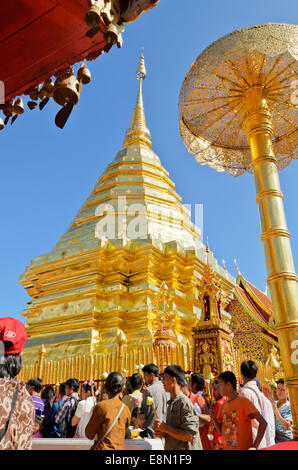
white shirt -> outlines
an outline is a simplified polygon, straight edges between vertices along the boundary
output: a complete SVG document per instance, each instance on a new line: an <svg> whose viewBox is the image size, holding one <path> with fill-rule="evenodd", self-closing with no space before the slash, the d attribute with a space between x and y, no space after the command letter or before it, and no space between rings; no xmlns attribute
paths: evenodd
<svg viewBox="0 0 298 470"><path fill-rule="evenodd" d="M242 388L238 396L244 397L251 401L256 408L264 418L267 419L263 416L263 412L264 400L265 396L260 391L254 379L246 383ZM253 440L255 440L258 431L259 423L254 419L252 422ZM266 431L258 448L260 449L266 447L267 445L265 437ZM267 425L268 428L268 422Z"/></svg>
<svg viewBox="0 0 298 470"><path fill-rule="evenodd" d="M89 397L85 400L83 400L79 402L74 416L75 416L81 419L80 420L78 424L76 429L75 438L87 438L85 434L85 429L90 419L92 412L92 410L95 404L95 399L94 401L93 397Z"/></svg>

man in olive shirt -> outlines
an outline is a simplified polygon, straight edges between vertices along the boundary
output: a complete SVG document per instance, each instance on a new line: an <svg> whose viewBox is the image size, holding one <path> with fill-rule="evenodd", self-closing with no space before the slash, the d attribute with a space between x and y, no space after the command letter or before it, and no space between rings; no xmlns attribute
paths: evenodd
<svg viewBox="0 0 298 470"><path fill-rule="evenodd" d="M193 405L189 399L181 390L186 381L185 375L180 366L176 365L170 365L164 371L163 382L165 391L170 393L171 399L168 403L166 422L155 418L154 429L156 437L165 437L165 450L201 450L202 446L199 433L199 420Z"/></svg>

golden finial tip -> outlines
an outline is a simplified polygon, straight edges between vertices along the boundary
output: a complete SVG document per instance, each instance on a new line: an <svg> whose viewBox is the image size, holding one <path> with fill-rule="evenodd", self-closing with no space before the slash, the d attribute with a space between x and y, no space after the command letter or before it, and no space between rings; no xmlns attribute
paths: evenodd
<svg viewBox="0 0 298 470"><path fill-rule="evenodd" d="M234 259L234 262L239 276L241 274L238 267L236 259Z"/></svg>
<svg viewBox="0 0 298 470"><path fill-rule="evenodd" d="M206 252L209 253L209 248L208 239L208 235L206 238Z"/></svg>
<svg viewBox="0 0 298 470"><path fill-rule="evenodd" d="M146 75L146 71L144 58L143 53L143 49L142 47L142 51L140 59L139 64L137 71L136 76L138 80L145 79Z"/></svg>

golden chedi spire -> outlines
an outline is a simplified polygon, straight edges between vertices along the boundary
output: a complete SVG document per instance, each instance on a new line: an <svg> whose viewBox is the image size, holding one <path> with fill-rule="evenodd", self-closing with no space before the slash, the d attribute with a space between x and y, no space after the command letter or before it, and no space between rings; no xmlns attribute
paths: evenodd
<svg viewBox="0 0 298 470"><path fill-rule="evenodd" d="M132 119L130 128L127 130L123 146L126 147L132 145L140 144L145 146L151 149L151 136L149 131L146 126L145 116L143 103L142 92L142 82L146 76L146 71L143 53L142 51L139 64L137 71L136 76L139 81L139 89L138 93L137 100Z"/></svg>

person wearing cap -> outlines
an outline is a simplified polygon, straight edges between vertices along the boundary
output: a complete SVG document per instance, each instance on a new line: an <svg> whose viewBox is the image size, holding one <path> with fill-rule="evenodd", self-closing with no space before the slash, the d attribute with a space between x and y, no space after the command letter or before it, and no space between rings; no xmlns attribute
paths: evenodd
<svg viewBox="0 0 298 470"><path fill-rule="evenodd" d="M26 383L18 379L18 375L22 367L22 350L27 337L25 326L18 320L10 317L0 318L0 450L28 450L32 449L32 437L35 420L35 408L31 397L27 390Z"/></svg>

